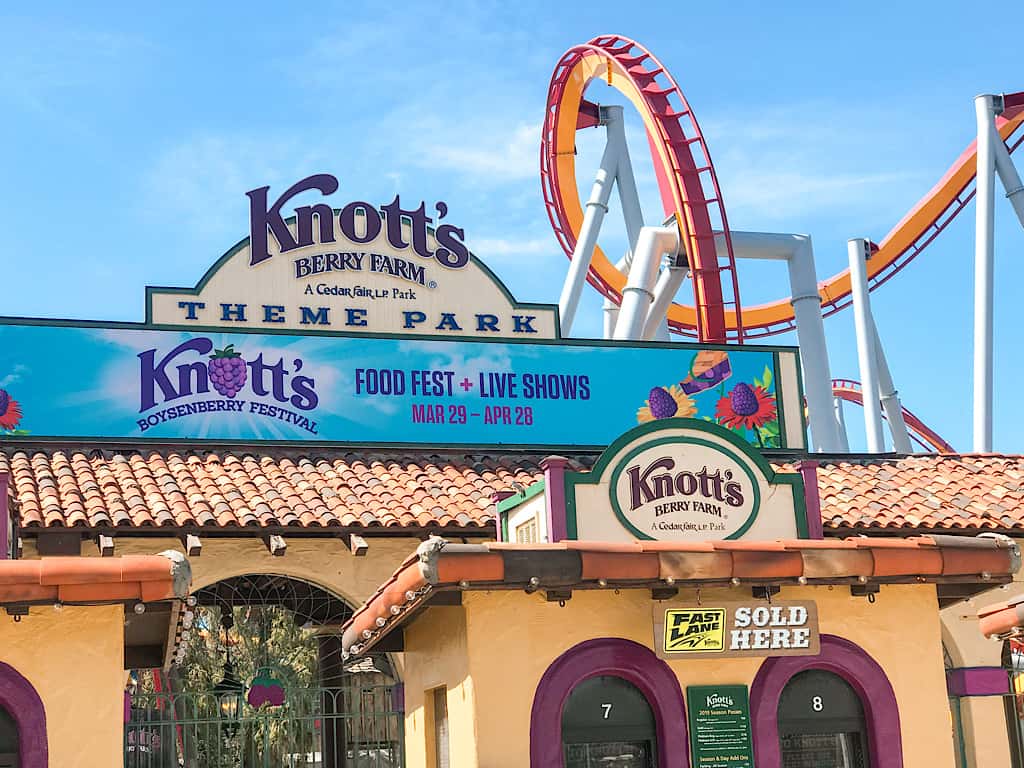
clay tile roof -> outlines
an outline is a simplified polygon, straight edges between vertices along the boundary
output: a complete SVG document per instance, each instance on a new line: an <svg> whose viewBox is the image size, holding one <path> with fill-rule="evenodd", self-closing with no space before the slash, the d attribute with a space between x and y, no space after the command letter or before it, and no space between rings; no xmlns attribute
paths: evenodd
<svg viewBox="0 0 1024 768"><path fill-rule="evenodd" d="M854 538L827 544L815 541L739 542L716 541L680 544L657 542L627 545L598 542L570 542L555 544L452 544L434 536L422 544L343 626L342 644L345 657L362 653L412 614L438 591L512 589L534 591L609 588L663 588L667 585L689 586L764 585L803 585L925 583L938 584L940 605L989 589L993 584L1009 582L1021 566L1020 550L1012 540L1001 536L971 537L935 535L902 539ZM943 585L950 585L950 593L943 593Z"/></svg>
<svg viewBox="0 0 1024 768"><path fill-rule="evenodd" d="M973 454L969 455L916 455L896 458L888 457L819 459L818 482L825 530L922 529L941 531L1024 531L1024 456Z"/></svg>
<svg viewBox="0 0 1024 768"><path fill-rule="evenodd" d="M28 450L0 446L0 473L8 473L20 525L27 529L58 527L105 528L166 527L281 527L488 528L493 525L492 495L517 483L527 485L541 478L540 455L508 457L487 453L381 452L324 450L314 453L282 450L256 453L225 448L216 452L157 447L115 451L85 448L71 449L46 447Z"/></svg>
<svg viewBox="0 0 1024 768"><path fill-rule="evenodd" d="M113 603L135 601L151 602L176 598L181 600L187 596L191 580L191 572L188 562L180 553L170 551L157 555L102 558L70 557L46 557L28 560L0 560L0 604L65 603Z"/></svg>
<svg viewBox="0 0 1024 768"><path fill-rule="evenodd" d="M72 448L0 446L0 471L9 473L20 524L27 529L50 527L110 528L157 527L292 527L315 528L349 527L491 529L494 523L493 495L542 479L541 454L513 454L437 451L220 448L215 451L160 446L116 451L85 447ZM980 455L916 455L905 457L815 457L824 528L834 533L935 531L939 532L1024 531L1024 456ZM593 465L594 455L576 455L571 462L585 469ZM796 463L775 461L776 471L796 472Z"/></svg>

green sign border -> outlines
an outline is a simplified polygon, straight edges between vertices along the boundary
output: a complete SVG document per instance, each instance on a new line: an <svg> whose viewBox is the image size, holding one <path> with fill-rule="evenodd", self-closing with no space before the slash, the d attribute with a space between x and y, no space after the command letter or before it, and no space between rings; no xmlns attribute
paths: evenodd
<svg viewBox="0 0 1024 768"><path fill-rule="evenodd" d="M634 456L655 446L669 444L684 444L704 446L720 452L736 461L750 480L753 490L753 503L751 511L747 518L735 532L725 537L726 540L738 538L753 525L759 512L761 499L758 480L749 467L749 463L731 451L712 441L693 437L673 437L667 436L635 447L621 458L612 472L609 484L609 496L612 508L620 522L629 530L640 538L647 540L657 540L656 538L641 532L623 512L616 493L619 479L626 465Z"/></svg>
<svg viewBox="0 0 1024 768"><path fill-rule="evenodd" d="M578 539L578 508L575 489L581 485L598 485L620 453L632 442L645 435L654 435L653 439L638 446L630 454L661 442L698 442L720 449L736 460L735 454L720 445L700 439L666 435L664 439L658 439L657 433L672 430L686 429L716 436L728 443L747 461L740 461L741 465L755 464L768 485L791 485L793 492L795 519L798 538L809 538L804 483L799 472L776 472L762 454L742 440L730 430L708 421L688 418L670 418L649 422L633 428L619 437L603 451L589 472L566 472L564 478L567 538ZM658 540L638 531L623 518L612 493L610 494L615 515L628 531L644 540ZM754 522L759 505L759 499L754 514L741 529L724 539L729 540L739 538Z"/></svg>

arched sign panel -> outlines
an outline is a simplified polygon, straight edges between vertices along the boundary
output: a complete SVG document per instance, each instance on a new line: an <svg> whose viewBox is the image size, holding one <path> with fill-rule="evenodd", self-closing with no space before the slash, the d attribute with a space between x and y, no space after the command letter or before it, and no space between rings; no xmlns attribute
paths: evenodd
<svg viewBox="0 0 1024 768"><path fill-rule="evenodd" d="M638 427L623 435L604 452L590 473L566 473L567 526L570 539L611 541L652 540L683 542L751 538L762 540L807 537L802 478L796 473L778 473L754 450L731 431L709 422L691 419L667 419Z"/></svg>

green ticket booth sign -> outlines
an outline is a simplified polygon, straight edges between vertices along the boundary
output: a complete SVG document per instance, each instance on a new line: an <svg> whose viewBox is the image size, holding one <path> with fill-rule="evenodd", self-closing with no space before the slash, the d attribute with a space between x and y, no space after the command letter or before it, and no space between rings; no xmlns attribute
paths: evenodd
<svg viewBox="0 0 1024 768"><path fill-rule="evenodd" d="M720 686L687 686L687 705L691 751L691 765L695 768L750 768L754 767L748 692L746 685L724 685Z"/></svg>

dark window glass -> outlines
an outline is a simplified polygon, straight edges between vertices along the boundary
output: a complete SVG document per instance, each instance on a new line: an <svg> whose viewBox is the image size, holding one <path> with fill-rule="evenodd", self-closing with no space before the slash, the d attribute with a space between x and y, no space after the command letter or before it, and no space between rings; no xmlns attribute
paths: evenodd
<svg viewBox="0 0 1024 768"><path fill-rule="evenodd" d="M657 763L655 752L656 730L654 715L646 698L635 686L616 676L597 676L580 683L571 692L563 710L562 735L566 768L653 768Z"/></svg>
<svg viewBox="0 0 1024 768"><path fill-rule="evenodd" d="M783 768L869 768L865 719L860 698L848 683L837 675L820 670L810 670L795 675L786 685L779 702L778 727Z"/></svg>
<svg viewBox="0 0 1024 768"><path fill-rule="evenodd" d="M0 768L17 768L18 764L19 744L19 736L17 726L10 714L0 706Z"/></svg>

